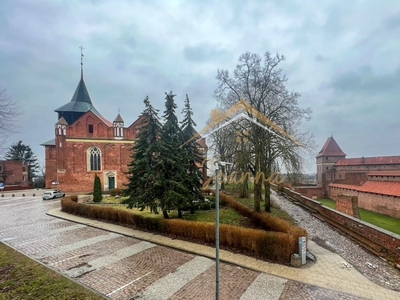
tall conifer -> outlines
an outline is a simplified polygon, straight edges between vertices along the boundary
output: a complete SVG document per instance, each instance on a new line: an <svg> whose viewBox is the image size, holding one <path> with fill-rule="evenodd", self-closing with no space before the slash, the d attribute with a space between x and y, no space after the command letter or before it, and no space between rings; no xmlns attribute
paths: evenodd
<svg viewBox="0 0 400 300"><path fill-rule="evenodd" d="M161 210L163 211L164 218L169 218L168 210L177 208L179 217L182 217L182 208L188 204L188 199L190 194L185 183L187 175L187 170L185 160L185 154L183 149L181 146L184 142L181 130L175 113L176 105L174 101L174 96L171 91L168 95L166 92L166 101L165 105L166 109L163 117L165 122L162 128L162 131L160 143L160 155L158 160L157 169L162 175L163 183L163 190L160 199Z"/></svg>
<svg viewBox="0 0 400 300"><path fill-rule="evenodd" d="M147 205L151 208L153 212L158 213L158 201L162 188L162 180L159 173L156 168L159 155L159 139L161 132L161 124L158 115L158 110L154 109L150 103L149 98L145 97L144 102L146 107L141 116L135 143L133 147L132 161L128 166L128 174L129 183L126 191L129 196L128 203L130 208L135 206L144 209Z"/></svg>
<svg viewBox="0 0 400 300"><path fill-rule="evenodd" d="M190 105L190 101L188 95L186 95L185 106L182 112L184 114L184 118L181 123L181 129L183 133L184 143L183 150L184 150L186 166L187 170L187 176L185 182L186 187L190 192L190 199L191 213L194 213L193 201L198 200L204 200L204 197L201 191L201 184L204 180L202 171L199 167L202 163L203 158L199 149L199 145L197 142L197 138L194 139L191 138L199 135L195 129L196 124L192 118L193 113ZM193 139L190 142L186 142L191 139Z"/></svg>

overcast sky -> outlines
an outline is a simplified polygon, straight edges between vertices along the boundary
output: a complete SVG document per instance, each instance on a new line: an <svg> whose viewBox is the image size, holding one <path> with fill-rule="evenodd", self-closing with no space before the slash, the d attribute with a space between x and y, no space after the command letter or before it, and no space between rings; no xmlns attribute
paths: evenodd
<svg viewBox="0 0 400 300"><path fill-rule="evenodd" d="M212 109L218 105L212 95L217 86L216 74L218 69L233 70L240 55L247 51L262 55L265 51L286 55L286 61L280 65L288 78L288 89L301 93L300 106L312 108L312 120L304 124L302 129L314 132L317 146L314 157L331 134L348 157L400 155L400 1L231 1L227 0L211 1L85 1L81 0L55 1L35 1L1 0L0 17L0 88L6 88L8 95L18 102L23 112L19 122L21 132L8 138L9 144L20 140L31 146L40 161L44 162L44 149L40 144L53 138L57 115L54 110L70 101L80 78L80 45L84 47L84 79L94 106L103 116L112 121L120 110L126 126L134 122L144 109L143 100L147 94L154 107L164 111L165 92L174 91L180 114L186 92L190 97L198 130L203 129ZM313 159L308 171L315 172L316 168Z"/></svg>

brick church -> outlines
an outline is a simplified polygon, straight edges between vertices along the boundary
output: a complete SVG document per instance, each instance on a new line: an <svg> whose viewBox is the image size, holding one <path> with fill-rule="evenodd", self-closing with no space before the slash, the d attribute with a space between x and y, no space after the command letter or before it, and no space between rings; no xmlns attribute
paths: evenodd
<svg viewBox="0 0 400 300"><path fill-rule="evenodd" d="M129 170L127 166L131 161L132 148L136 136L140 119L135 120L131 125L125 126L124 120L119 113L112 122L104 118L96 109L91 100L83 78L83 69L81 69L81 77L71 101L55 110L58 115L58 121L55 125L55 138L42 144L45 148L46 188L61 189L67 192L92 192L95 174L99 175L103 190L107 191L117 188L123 188L128 181L125 173ZM201 151L205 156L207 152L206 140L202 139L198 142ZM207 171L203 168L203 174Z"/></svg>

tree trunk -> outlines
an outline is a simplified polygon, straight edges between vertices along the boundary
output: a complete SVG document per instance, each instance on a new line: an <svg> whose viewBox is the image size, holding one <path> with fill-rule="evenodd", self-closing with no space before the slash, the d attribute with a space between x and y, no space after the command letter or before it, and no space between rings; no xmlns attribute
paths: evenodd
<svg viewBox="0 0 400 300"><path fill-rule="evenodd" d="M265 205L265 211L269 213L271 212L271 201L270 182L268 181L264 181L264 187Z"/></svg>
<svg viewBox="0 0 400 300"><path fill-rule="evenodd" d="M249 198L249 186L247 180L245 181L247 182L242 183L239 185L240 189L239 197L242 198Z"/></svg>
<svg viewBox="0 0 400 300"><path fill-rule="evenodd" d="M164 219L169 219L169 216L167 210L163 210L163 213Z"/></svg>
<svg viewBox="0 0 400 300"><path fill-rule="evenodd" d="M182 213L182 212L181 208L178 208L178 218L183 218Z"/></svg>
<svg viewBox="0 0 400 300"><path fill-rule="evenodd" d="M258 183L254 182L254 209L256 212L260 212L261 210L260 204L261 200L262 188L262 183Z"/></svg>
<svg viewBox="0 0 400 300"><path fill-rule="evenodd" d="M195 213L193 201L193 199L190 204L190 213L193 214Z"/></svg>

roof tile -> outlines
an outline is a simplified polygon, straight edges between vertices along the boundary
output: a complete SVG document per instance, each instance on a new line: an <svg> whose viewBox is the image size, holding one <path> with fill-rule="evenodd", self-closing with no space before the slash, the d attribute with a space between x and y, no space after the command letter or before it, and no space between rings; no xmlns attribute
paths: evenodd
<svg viewBox="0 0 400 300"><path fill-rule="evenodd" d="M346 166L357 165L355 166L362 165L383 165L396 164L400 164L400 156L384 156L382 157L369 157L340 159L336 164L336 166Z"/></svg>
<svg viewBox="0 0 400 300"><path fill-rule="evenodd" d="M317 157L326 156L343 156L345 157L346 155L341 149L337 143L332 136L328 138L326 142L317 156Z"/></svg>
<svg viewBox="0 0 400 300"><path fill-rule="evenodd" d="M361 186L350 185L342 184L338 184L332 183L328 185L332 187L344 188L354 190L360 192L379 194L383 195L400 197L400 182L375 181L367 181Z"/></svg>

